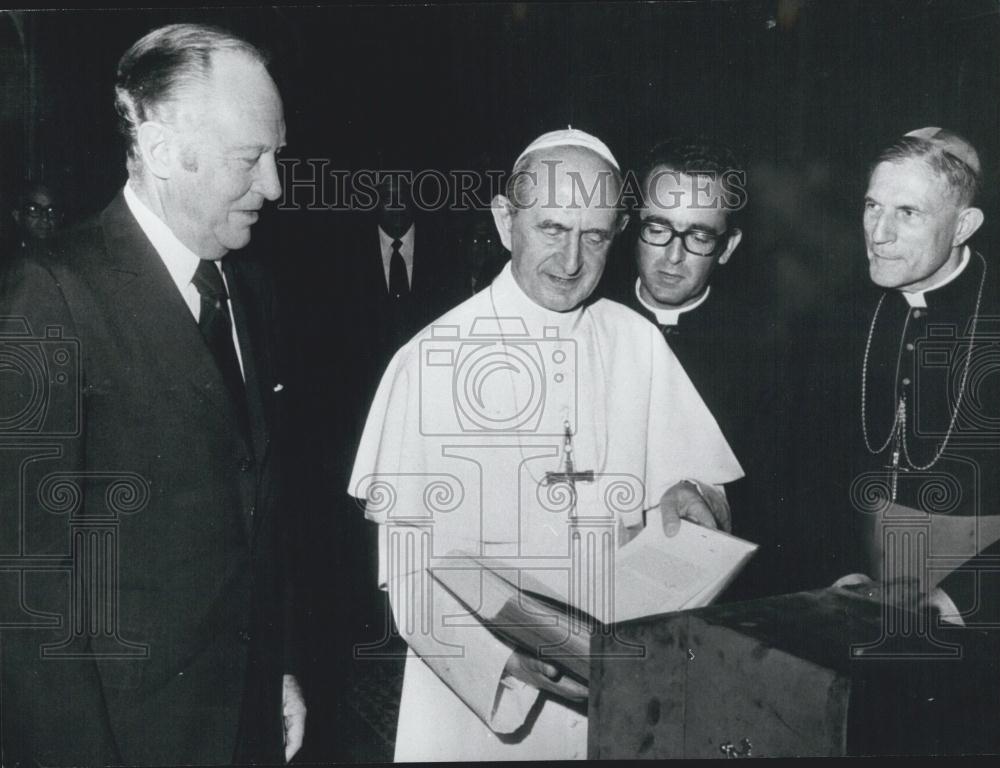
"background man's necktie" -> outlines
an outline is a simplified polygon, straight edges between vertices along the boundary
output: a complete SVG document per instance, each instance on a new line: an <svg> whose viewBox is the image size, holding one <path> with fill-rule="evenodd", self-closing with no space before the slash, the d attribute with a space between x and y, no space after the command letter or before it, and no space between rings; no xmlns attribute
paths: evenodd
<svg viewBox="0 0 1000 768"><path fill-rule="evenodd" d="M202 259L192 281L201 296L201 306L198 326L221 371L226 384L244 415L246 410L245 389L233 340L232 321L228 306L228 295L220 271L214 262Z"/></svg>
<svg viewBox="0 0 1000 768"><path fill-rule="evenodd" d="M400 251L401 241L397 239L392 242L392 252L390 260L389 279L389 291L391 296L397 299L407 295L409 291L409 286L405 262Z"/></svg>

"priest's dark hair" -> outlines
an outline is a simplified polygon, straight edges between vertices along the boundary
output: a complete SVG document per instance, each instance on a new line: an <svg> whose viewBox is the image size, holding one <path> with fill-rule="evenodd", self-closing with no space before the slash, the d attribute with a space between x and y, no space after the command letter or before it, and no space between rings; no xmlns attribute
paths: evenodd
<svg viewBox="0 0 1000 768"><path fill-rule="evenodd" d="M876 167L883 162L899 162L909 159L920 159L927 163L931 169L944 178L957 199L960 207L968 207L974 204L982 187L978 170L950 150L939 140L922 138L908 135L898 139L880 153L869 168L869 179ZM966 145L971 148L971 143L962 137L950 131L939 131L935 139L944 139Z"/></svg>
<svg viewBox="0 0 1000 768"><path fill-rule="evenodd" d="M139 125L151 119L169 122L174 118L173 109L185 89L206 82L211 74L213 54L224 51L242 53L254 61L267 65L269 56L261 49L244 39L220 27L202 24L173 24L158 28L142 37L124 53L118 64L115 92L115 105L119 119L119 128L126 141L130 173L140 169L137 133Z"/></svg>
<svg viewBox="0 0 1000 768"><path fill-rule="evenodd" d="M727 222L734 225L747 201L745 163L737 151L730 146L707 136L674 136L655 144L646 154L639 172L641 195L645 196L648 179L655 169L660 168L690 176L708 176L718 181L722 189L721 197L726 213Z"/></svg>

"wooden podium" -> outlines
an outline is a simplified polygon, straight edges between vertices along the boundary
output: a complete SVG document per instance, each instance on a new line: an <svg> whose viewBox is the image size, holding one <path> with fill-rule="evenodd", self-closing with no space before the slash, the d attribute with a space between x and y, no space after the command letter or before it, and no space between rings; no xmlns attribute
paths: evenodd
<svg viewBox="0 0 1000 768"><path fill-rule="evenodd" d="M937 626L929 614L919 615L891 609L855 590L828 589L662 615L625 623L592 638L589 711L589 758L596 759L703 757L980 754L1000 752L1000 648L995 631Z"/></svg>

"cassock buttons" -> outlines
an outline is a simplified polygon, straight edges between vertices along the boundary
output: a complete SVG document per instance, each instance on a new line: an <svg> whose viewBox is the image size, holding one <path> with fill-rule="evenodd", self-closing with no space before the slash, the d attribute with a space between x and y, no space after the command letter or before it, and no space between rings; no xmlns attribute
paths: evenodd
<svg viewBox="0 0 1000 768"><path fill-rule="evenodd" d="M923 314L922 310L920 309L914 309L913 312L913 317L919 319Z"/></svg>
<svg viewBox="0 0 1000 768"><path fill-rule="evenodd" d="M911 379L909 378L903 378L902 383L905 386L909 386L911 383Z"/></svg>
<svg viewBox="0 0 1000 768"><path fill-rule="evenodd" d="M253 467L253 461L250 457L246 457L241 460L239 464L239 468L241 472L247 472Z"/></svg>
<svg viewBox="0 0 1000 768"><path fill-rule="evenodd" d="M909 341L906 345L906 350L912 352L915 348L913 343Z"/></svg>

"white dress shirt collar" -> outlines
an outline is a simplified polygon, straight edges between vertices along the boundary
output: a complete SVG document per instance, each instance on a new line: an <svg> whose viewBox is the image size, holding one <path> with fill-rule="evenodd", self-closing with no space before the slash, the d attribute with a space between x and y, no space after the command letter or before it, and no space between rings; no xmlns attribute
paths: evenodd
<svg viewBox="0 0 1000 768"><path fill-rule="evenodd" d="M138 198L129 181L124 188L124 198L129 209L146 236L163 262L195 321L199 322L201 310L201 297L192 280L202 260L181 242L163 221ZM230 297L228 303L232 324L232 337L241 372L245 376L243 357L236 320L232 315L232 301ZM229 286L225 274L221 268L221 262L217 261L213 264L220 272L228 293Z"/></svg>
<svg viewBox="0 0 1000 768"><path fill-rule="evenodd" d="M711 286L707 286L705 290L699 298L693 303L684 307L669 309L654 306L646 301L641 294L641 279L636 279L635 290L636 296L642 306L655 315L658 325L665 326L676 326L681 315L691 311L702 305L708 298Z"/></svg>
<svg viewBox="0 0 1000 768"><path fill-rule="evenodd" d="M142 202L131 186L131 182L127 182L124 188L124 199L132 214L160 257L181 293L185 293L192 280L201 260L198 256L183 244L160 218Z"/></svg>
<svg viewBox="0 0 1000 768"><path fill-rule="evenodd" d="M398 239L401 241L400 252L403 258L407 271L408 282L412 290L413 259L415 235L415 223ZM396 239L384 232L381 227L378 227L380 246L387 290L389 286L390 265L392 253L392 243Z"/></svg>

